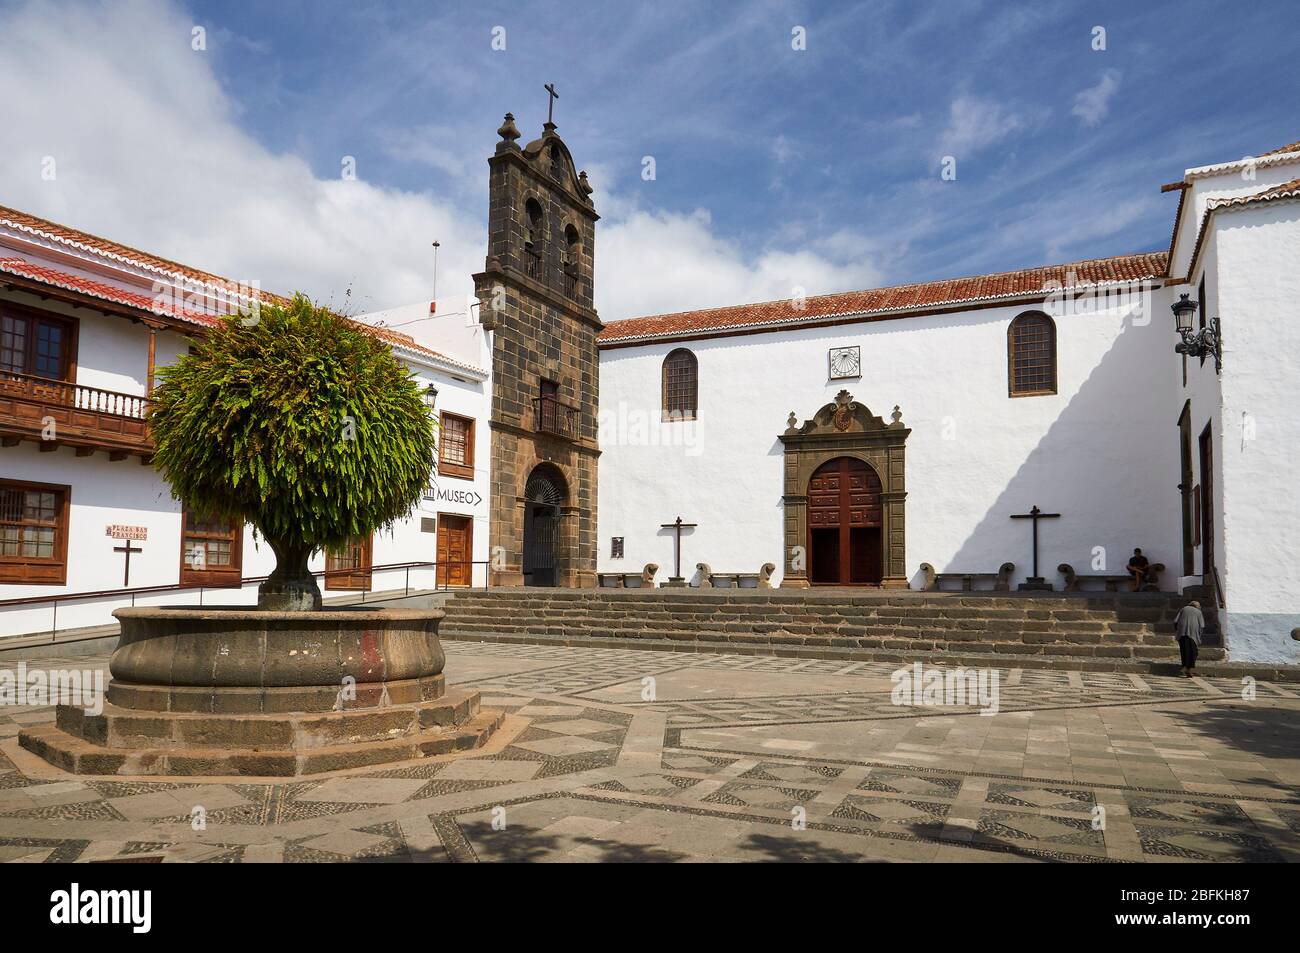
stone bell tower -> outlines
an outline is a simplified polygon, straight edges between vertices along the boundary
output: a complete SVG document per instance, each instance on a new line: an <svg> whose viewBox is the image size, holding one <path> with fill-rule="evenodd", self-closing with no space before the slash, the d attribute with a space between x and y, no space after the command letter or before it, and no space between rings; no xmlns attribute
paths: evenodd
<svg viewBox="0 0 1300 953"><path fill-rule="evenodd" d="M598 358L596 335L603 328L593 307L593 261L596 214L586 173L577 171L569 150L548 120L541 137L521 148L513 115L506 114L494 155L490 157L488 248L484 270L474 276L482 326L492 333L491 482L490 549L492 585L595 586L596 553Z"/></svg>

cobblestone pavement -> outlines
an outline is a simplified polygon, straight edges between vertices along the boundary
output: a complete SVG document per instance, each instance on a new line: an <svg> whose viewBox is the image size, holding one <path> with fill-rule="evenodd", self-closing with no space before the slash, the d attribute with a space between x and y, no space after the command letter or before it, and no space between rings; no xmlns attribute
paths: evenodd
<svg viewBox="0 0 1300 953"><path fill-rule="evenodd" d="M1248 701L1239 680L1001 669L999 714L984 717L973 708L908 708L890 704L892 663L822 661L458 642L447 642L448 681L480 688L484 704L509 713L488 747L472 754L278 783L232 779L151 781L76 777L58 771L16 746L20 726L52 720L52 708L0 707L0 859L11 862L80 861L613 861L882 860L895 861L1295 861L1300 857L1300 694L1294 687L1259 682ZM42 668L104 667L99 659L41 659ZM194 830L195 808L202 808L207 827Z"/></svg>

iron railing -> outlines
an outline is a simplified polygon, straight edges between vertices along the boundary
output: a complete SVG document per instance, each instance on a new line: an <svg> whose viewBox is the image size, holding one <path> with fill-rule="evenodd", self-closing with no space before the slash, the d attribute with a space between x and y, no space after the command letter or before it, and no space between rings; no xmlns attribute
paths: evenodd
<svg viewBox="0 0 1300 953"><path fill-rule="evenodd" d="M247 585L264 582L268 575L242 577L238 583L226 586L172 584L23 597L0 600L0 609L47 606L52 610L50 632L51 640L57 639L59 605L91 599L129 601L129 606L135 606L137 597L177 592L198 592L198 605L203 606L205 593L213 591L243 590ZM404 574L403 595L409 595L411 588L410 570L415 569L433 570L433 591L447 591L459 588L474 588L475 567L484 566L482 589L490 585L489 561L458 560L454 561L417 561L376 565L363 569L372 580L375 573L401 570ZM469 584L452 586L450 567L469 566ZM334 589L333 593L360 592L364 604L367 592L389 596L397 592L397 587L375 591L371 589ZM311 575L321 578L359 574L355 569L315 570ZM5 637L34 633L6 633L0 640L2 646Z"/></svg>
<svg viewBox="0 0 1300 953"><path fill-rule="evenodd" d="M578 408L563 403L552 397L542 396L533 399L536 428L538 432L556 435L572 439L578 437Z"/></svg>

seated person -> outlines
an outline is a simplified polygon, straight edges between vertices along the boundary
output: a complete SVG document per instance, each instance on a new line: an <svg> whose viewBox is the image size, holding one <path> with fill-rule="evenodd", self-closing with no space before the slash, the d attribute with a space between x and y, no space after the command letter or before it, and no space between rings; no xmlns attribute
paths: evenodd
<svg viewBox="0 0 1300 953"><path fill-rule="evenodd" d="M1149 562L1140 549L1135 547L1134 554L1127 563L1127 571L1134 577L1133 591L1139 591L1144 583L1148 570Z"/></svg>

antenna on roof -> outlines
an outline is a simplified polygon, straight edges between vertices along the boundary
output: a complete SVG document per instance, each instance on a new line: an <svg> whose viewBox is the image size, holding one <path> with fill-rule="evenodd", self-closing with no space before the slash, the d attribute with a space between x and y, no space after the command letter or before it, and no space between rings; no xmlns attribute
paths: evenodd
<svg viewBox="0 0 1300 953"><path fill-rule="evenodd" d="M440 246L440 241L434 240L432 245L434 256L433 281L433 299L430 304L429 313L432 314L436 313L436 293L437 271L437 264L438 250Z"/></svg>

